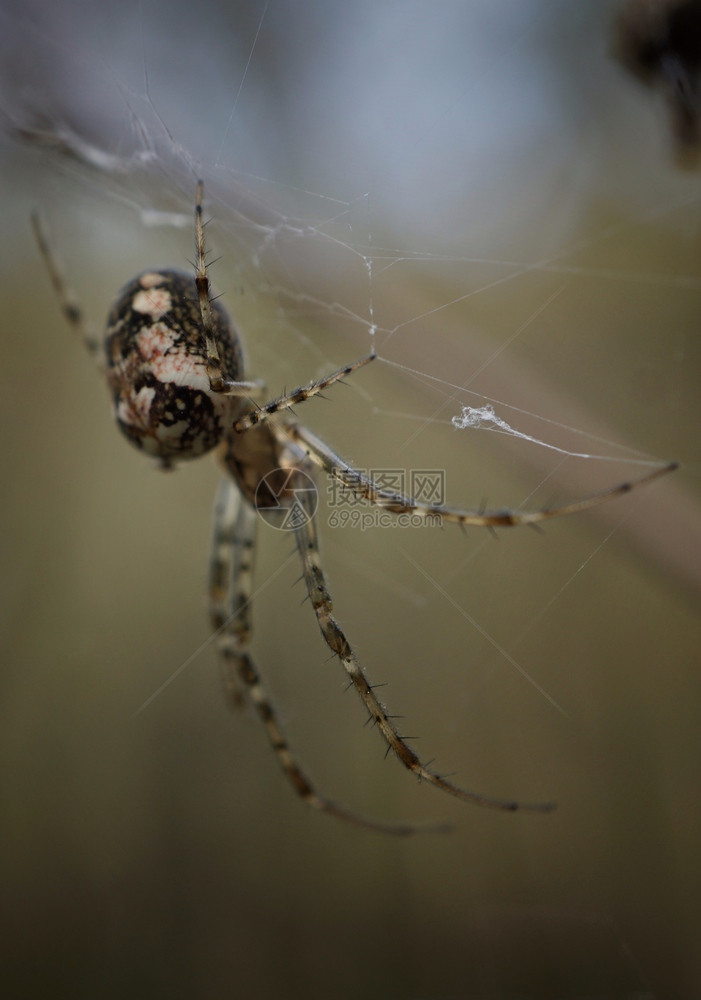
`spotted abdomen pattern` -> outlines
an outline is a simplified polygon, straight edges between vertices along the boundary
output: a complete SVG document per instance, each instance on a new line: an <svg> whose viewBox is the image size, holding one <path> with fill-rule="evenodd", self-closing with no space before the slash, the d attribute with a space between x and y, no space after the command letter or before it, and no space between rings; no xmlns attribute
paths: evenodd
<svg viewBox="0 0 701 1000"><path fill-rule="evenodd" d="M142 273L121 290L108 317L105 345L108 382L112 392L115 415L119 428L129 441L167 466L176 461L200 456L213 448L232 424L232 416L238 404L235 398L211 391L207 370L206 351L196 286L192 276L175 270ZM235 381L242 377L242 359L239 339L231 320L224 308L214 300L211 305L215 336L220 357L222 376Z"/></svg>

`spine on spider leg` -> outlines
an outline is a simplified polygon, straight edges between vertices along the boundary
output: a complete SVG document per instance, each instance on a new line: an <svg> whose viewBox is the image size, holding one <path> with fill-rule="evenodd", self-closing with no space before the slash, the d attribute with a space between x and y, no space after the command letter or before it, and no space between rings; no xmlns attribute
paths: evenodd
<svg viewBox="0 0 701 1000"><path fill-rule="evenodd" d="M290 408L320 394L327 388L337 382L342 382L344 378L368 364L377 357L374 352L356 361L337 370L326 376L311 382L279 397L241 417L234 423L234 429L238 434L262 423L277 413Z"/></svg>
<svg viewBox="0 0 701 1000"><path fill-rule="evenodd" d="M211 388L215 392L223 391L225 384L222 373L222 366L214 332L214 323L211 306L210 285L206 267L206 254L204 238L204 227L202 216L203 180L197 182L195 213L195 234L196 268L195 280L206 348L206 366Z"/></svg>
<svg viewBox="0 0 701 1000"><path fill-rule="evenodd" d="M423 827L406 824L385 822L361 816L320 795L302 769L291 748L281 727L271 701L264 688L252 659L247 653L243 652L237 657L237 668L239 679L245 686L284 774L296 793L309 807L362 829L398 836L409 836L419 833L447 832L448 828L445 824Z"/></svg>
<svg viewBox="0 0 701 1000"><path fill-rule="evenodd" d="M332 599L324 578L320 562L314 521L311 516L295 529L296 541L303 565L305 581L323 638L333 653L337 655L370 716L388 746L404 766L419 778L462 801L486 807L508 811L523 810L546 812L554 808L554 803L522 803L512 800L497 799L463 789L428 769L407 742L409 738L400 733L386 709L378 700L345 635L333 616ZM300 501L305 505L305 498Z"/></svg>

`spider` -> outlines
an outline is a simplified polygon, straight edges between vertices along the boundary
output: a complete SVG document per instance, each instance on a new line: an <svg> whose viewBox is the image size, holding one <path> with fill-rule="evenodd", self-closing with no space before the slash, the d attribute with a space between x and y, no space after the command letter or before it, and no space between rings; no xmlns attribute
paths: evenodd
<svg viewBox="0 0 701 1000"><path fill-rule="evenodd" d="M289 411L373 361L373 353L260 406L265 394L264 382L245 379L241 339L225 308L212 297L207 271L203 216L203 182L197 182L194 213L195 275L171 269L143 272L123 287L109 313L103 342L93 332L50 247L46 228L38 214L32 217L34 232L64 317L80 337L108 384L118 426L129 442L167 468L217 449L225 473L216 499L208 591L211 622L215 635L229 703L236 707L246 700L253 705L287 781L309 806L360 827L402 835L414 833L418 827L365 818L319 794L294 755L250 652L252 580L259 513L284 508L293 517L293 530L308 595L324 640L341 665L387 747L411 773L434 787L465 802L507 811L522 809L546 812L555 807L549 802L520 803L465 790L429 768L401 734L390 712L379 700L333 612L332 600L321 564L313 500L308 477L320 471L352 488L358 498L397 515L409 513L466 526L497 527L536 524L549 518L576 513L620 495L675 468L676 462L660 467L637 480L622 483L603 492L556 507L531 511L463 510L424 503L386 489L342 460L318 437L297 422Z"/></svg>

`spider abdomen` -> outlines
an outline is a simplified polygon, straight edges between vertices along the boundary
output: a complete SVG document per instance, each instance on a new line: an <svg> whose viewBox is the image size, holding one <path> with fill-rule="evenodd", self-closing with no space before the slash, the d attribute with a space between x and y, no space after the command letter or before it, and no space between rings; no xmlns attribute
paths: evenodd
<svg viewBox="0 0 701 1000"><path fill-rule="evenodd" d="M107 378L112 392L115 417L121 431L135 446L169 465L174 461L198 457L215 447L231 423L234 404L231 397L212 391L207 369L206 350L195 281L191 275L173 270L142 273L122 289L108 316L105 345ZM223 375L232 381L241 377L242 362L239 340L230 318L222 306L215 301L211 305L214 330Z"/></svg>

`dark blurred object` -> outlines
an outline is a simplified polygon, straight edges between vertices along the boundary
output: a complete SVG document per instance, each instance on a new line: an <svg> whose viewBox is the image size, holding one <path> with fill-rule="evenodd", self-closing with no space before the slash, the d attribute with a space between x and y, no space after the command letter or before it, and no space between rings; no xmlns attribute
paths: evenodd
<svg viewBox="0 0 701 1000"><path fill-rule="evenodd" d="M701 162L701 0L628 0L616 21L616 56L627 69L646 84L659 90L664 96L671 113L672 125L680 159L684 166L698 166Z"/></svg>

